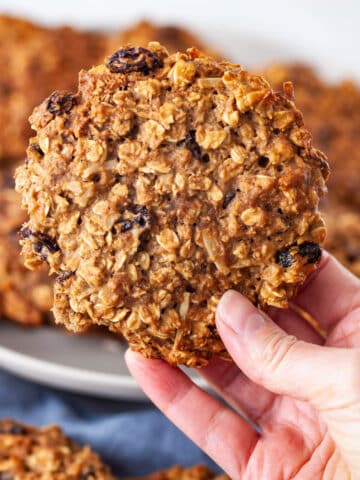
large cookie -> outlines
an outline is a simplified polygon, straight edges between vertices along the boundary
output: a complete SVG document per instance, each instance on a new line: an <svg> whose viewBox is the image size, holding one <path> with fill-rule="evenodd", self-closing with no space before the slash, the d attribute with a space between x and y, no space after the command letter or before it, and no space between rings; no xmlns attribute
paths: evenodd
<svg viewBox="0 0 360 480"><path fill-rule="evenodd" d="M324 193L328 167L323 154L312 147L310 133L304 128L302 116L293 103L291 85L287 84L283 92L275 93L264 79L250 74L238 65L213 60L193 49L169 56L160 44L152 43L147 48L128 47L114 53L105 64L81 73L78 93L54 93L32 114L31 123L37 134L31 141L26 164L17 171L17 188L31 218L22 231L23 251L28 268L36 268L46 262L56 276L54 311L57 321L76 331L95 323L123 334L132 348L146 355L192 366L203 366L212 355L228 356L215 328L214 312L221 296L228 288L236 288L257 305L284 307L319 261L325 229L318 210L319 197Z"/></svg>
<svg viewBox="0 0 360 480"><path fill-rule="evenodd" d="M66 437L57 426L52 426L40 428L24 425L14 420L0 420L0 478L6 480L62 480L66 479L73 480L115 480L108 467L104 465L98 455L87 446L81 447Z"/></svg>

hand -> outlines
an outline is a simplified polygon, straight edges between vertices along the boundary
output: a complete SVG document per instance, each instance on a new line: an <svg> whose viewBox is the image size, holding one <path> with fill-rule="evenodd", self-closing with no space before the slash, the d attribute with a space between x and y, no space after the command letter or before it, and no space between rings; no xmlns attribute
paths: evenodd
<svg viewBox="0 0 360 480"><path fill-rule="evenodd" d="M132 373L149 397L175 424L208 454L234 479L249 480L315 480L360 479L360 282L325 252L320 266L300 292L294 303L312 315L328 333L326 340L292 310L269 309L268 315L258 310L246 299L234 291L227 292L220 301L216 317L217 329L236 365L214 358L207 367L198 371L233 408L232 409L199 388L182 372L160 360L148 360L133 352L127 352L127 362ZM258 432L243 419L242 414L259 426Z"/></svg>

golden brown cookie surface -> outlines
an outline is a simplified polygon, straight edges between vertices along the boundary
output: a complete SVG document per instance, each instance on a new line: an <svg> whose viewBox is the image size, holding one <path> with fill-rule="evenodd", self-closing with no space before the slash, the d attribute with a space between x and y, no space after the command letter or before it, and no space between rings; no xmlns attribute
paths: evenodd
<svg viewBox="0 0 360 480"><path fill-rule="evenodd" d="M12 420L0 420L0 478L8 480L106 480L115 480L108 467L104 465L98 455L87 446L81 447L67 438L57 426L52 426L40 428L28 426Z"/></svg>
<svg viewBox="0 0 360 480"><path fill-rule="evenodd" d="M169 56L163 47L153 42L148 49L131 47L118 51L105 64L80 74L79 92L75 95L54 93L36 110L30 120L37 134L28 148L28 163L17 171L17 185L31 219L21 233L26 264L32 268L47 262L58 277L55 288L55 314L57 321L78 331L95 322L124 335L131 347L150 357L164 358L170 362L198 366L206 364L211 355L227 356L215 328L214 311L221 296L229 287L239 290L259 306L272 305L284 307L322 255L318 244L323 240L325 231L318 209L319 196L324 194L328 167L323 155L312 147L310 134L303 126L302 118L291 99L291 89L275 94L264 79L250 74L237 65L216 62L192 49L186 53Z"/></svg>
<svg viewBox="0 0 360 480"><path fill-rule="evenodd" d="M304 116L305 124L312 132L315 144L325 152L328 157L332 173L329 179L328 187L330 196L358 209L360 208L360 87L351 81L344 81L336 84L332 84L321 79L310 67L300 64L281 65L277 64L264 71L265 77L277 88L281 88L283 82L291 80L294 84L296 102Z"/></svg>

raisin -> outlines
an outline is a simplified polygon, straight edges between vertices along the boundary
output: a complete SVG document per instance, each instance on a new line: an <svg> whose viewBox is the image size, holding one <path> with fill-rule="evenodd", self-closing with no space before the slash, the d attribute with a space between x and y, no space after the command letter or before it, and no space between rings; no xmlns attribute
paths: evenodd
<svg viewBox="0 0 360 480"><path fill-rule="evenodd" d="M191 293L195 293L196 291L196 290L193 286L189 284L190 285L185 286L187 287L185 288L186 292Z"/></svg>
<svg viewBox="0 0 360 480"><path fill-rule="evenodd" d="M209 160L209 155L207 154L203 154L200 146L196 141L196 131L194 130L190 130L188 134L184 139L179 141L176 145L179 147L182 147L188 149L191 153L195 159L202 161L203 163L207 163Z"/></svg>
<svg viewBox="0 0 360 480"><path fill-rule="evenodd" d="M27 227L25 227L21 229L19 233L20 237L23 239L31 237L32 233L31 229Z"/></svg>
<svg viewBox="0 0 360 480"><path fill-rule="evenodd" d="M145 227L147 223L147 222L146 218L140 215L136 217L135 216L134 221L141 227Z"/></svg>
<svg viewBox="0 0 360 480"><path fill-rule="evenodd" d="M230 191L226 193L224 198L223 203L222 205L223 209L227 208L227 207L233 199L234 199L236 195L236 191L234 190L230 190Z"/></svg>
<svg viewBox="0 0 360 480"><path fill-rule="evenodd" d="M286 247L276 253L275 258L276 263L280 265L285 268L290 267L293 265L293 261L294 261L292 254L290 252L290 247Z"/></svg>
<svg viewBox="0 0 360 480"><path fill-rule="evenodd" d="M57 278L58 282L61 283L65 282L65 281L73 275L74 275L75 272L73 271L63 271Z"/></svg>
<svg viewBox="0 0 360 480"><path fill-rule="evenodd" d="M148 75L150 72L163 66L162 62L156 54L142 47L129 47L117 51L111 55L107 62L107 66L112 73L120 73L141 72Z"/></svg>
<svg viewBox="0 0 360 480"><path fill-rule="evenodd" d="M95 183L98 183L100 181L101 177L102 176L98 173L94 173L91 177L90 180Z"/></svg>
<svg viewBox="0 0 360 480"><path fill-rule="evenodd" d="M299 255L303 257L307 257L308 261L307 263L310 264L316 263L320 258L321 256L321 250L320 246L316 243L308 241L307 241L298 246L298 251Z"/></svg>
<svg viewBox="0 0 360 480"><path fill-rule="evenodd" d="M33 234L38 240L35 245L35 250L38 253L43 249L41 248L45 248L51 253L55 253L59 251L60 249L55 239L53 239L47 235L39 232L35 232L37 233L33 233ZM40 250L40 251L36 250L36 247Z"/></svg>
<svg viewBox="0 0 360 480"><path fill-rule="evenodd" d="M265 167L269 164L269 159L267 157L263 156L261 156L258 160L258 164L259 166L264 168Z"/></svg>
<svg viewBox="0 0 360 480"><path fill-rule="evenodd" d="M133 222L131 220L127 219L119 221L119 222L121 225L121 232L124 233L131 230L133 227Z"/></svg>
<svg viewBox="0 0 360 480"><path fill-rule="evenodd" d="M44 154L44 153L38 143L33 143L29 145L29 149L37 153L41 156L45 155Z"/></svg>
<svg viewBox="0 0 360 480"><path fill-rule="evenodd" d="M146 206L135 204L130 207L130 211L131 211L135 214L141 214L145 216L150 216L150 213Z"/></svg>
<svg viewBox="0 0 360 480"><path fill-rule="evenodd" d="M65 113L69 113L75 104L75 98L72 93L66 94L62 94L56 91L48 98L47 103L47 108L49 112L55 115L61 115Z"/></svg>
<svg viewBox="0 0 360 480"><path fill-rule="evenodd" d="M133 213L137 215L134 219L135 223L137 223L139 226L144 227L148 224L149 224L151 219L151 215L150 212L146 206L136 204L131 207L130 210Z"/></svg>

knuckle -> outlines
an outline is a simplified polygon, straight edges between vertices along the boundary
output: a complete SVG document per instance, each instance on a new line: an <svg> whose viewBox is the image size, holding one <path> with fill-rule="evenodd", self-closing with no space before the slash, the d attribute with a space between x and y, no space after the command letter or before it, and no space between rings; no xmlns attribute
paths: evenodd
<svg viewBox="0 0 360 480"><path fill-rule="evenodd" d="M291 357L299 342L295 336L289 335L283 336L285 335L274 335L267 341L261 354L261 371L262 378L265 383L282 371L289 363Z"/></svg>

